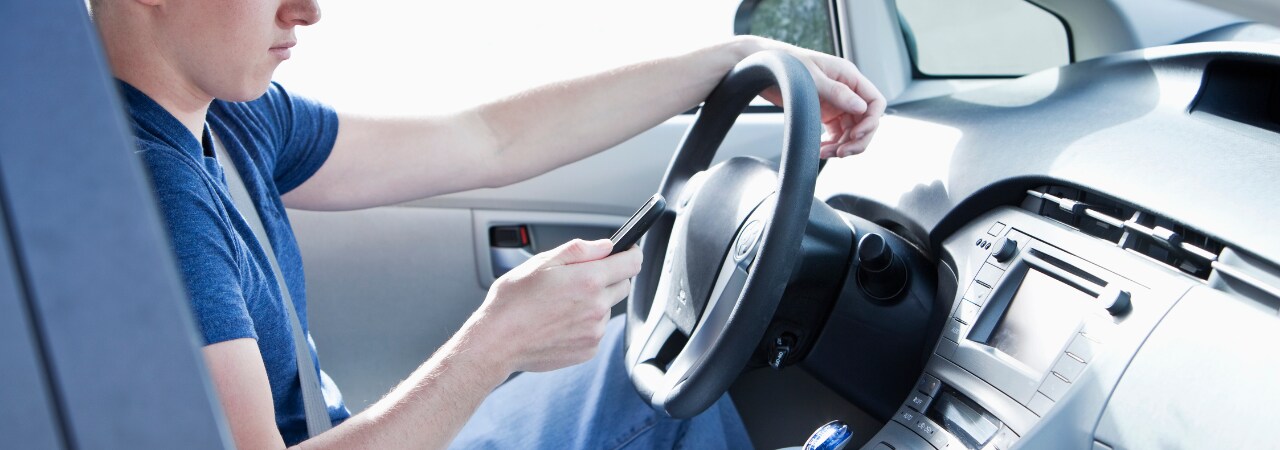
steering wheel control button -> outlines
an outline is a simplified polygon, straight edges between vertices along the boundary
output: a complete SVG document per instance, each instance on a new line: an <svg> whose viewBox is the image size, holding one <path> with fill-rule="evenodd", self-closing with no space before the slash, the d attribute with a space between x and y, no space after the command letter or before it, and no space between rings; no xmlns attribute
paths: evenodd
<svg viewBox="0 0 1280 450"><path fill-rule="evenodd" d="M1006 238L1002 238L996 246L996 248L992 253L996 260L1002 263L1010 261L1018 252L1018 243L1012 239Z"/></svg>
<svg viewBox="0 0 1280 450"><path fill-rule="evenodd" d="M764 223L759 220L753 220L744 226L737 239L734 246L734 257L735 261L740 261L752 254L762 234L764 227Z"/></svg>
<svg viewBox="0 0 1280 450"><path fill-rule="evenodd" d="M850 442L852 435L851 429L844 423L838 420L827 423L815 430L807 440L801 450L842 450Z"/></svg>
<svg viewBox="0 0 1280 450"><path fill-rule="evenodd" d="M908 398L907 405L908 407L922 413L926 411L933 399L929 396L919 393L914 393Z"/></svg>
<svg viewBox="0 0 1280 450"><path fill-rule="evenodd" d="M890 301L895 299L906 290L908 282L908 273L905 263L895 254L884 237L874 233L868 233L859 240L857 248L858 267L857 272L857 280L863 293L875 300L884 301Z"/></svg>

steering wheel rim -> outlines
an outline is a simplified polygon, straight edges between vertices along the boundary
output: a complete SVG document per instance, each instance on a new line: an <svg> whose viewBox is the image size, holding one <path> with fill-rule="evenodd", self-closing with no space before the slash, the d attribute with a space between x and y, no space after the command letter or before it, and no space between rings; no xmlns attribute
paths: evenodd
<svg viewBox="0 0 1280 450"><path fill-rule="evenodd" d="M781 51L754 53L734 67L708 97L668 167L658 192L671 201L672 210L662 215L641 244L647 267L636 278L627 304L625 366L639 394L656 410L674 418L689 418L705 410L723 395L750 358L773 316L798 257L812 201L818 166L818 150L822 130L818 99L811 75L801 61ZM770 193L761 190L733 180L750 177L760 187L764 164L743 160L720 164L693 183L694 176L707 169L729 129L753 98L766 88L778 86L785 107L782 160ZM730 240L721 235L708 245L688 241L692 220L699 204L713 204L717 194L709 186L739 189L736 203L751 206L745 210L739 207L724 229L731 230ZM699 256L705 261L708 254L721 262L713 280L687 279L685 261ZM686 282L710 293L700 306L686 305ZM671 346L680 347L667 362L661 356L672 352ZM688 324L690 313L696 318L696 325ZM671 340L680 332L686 341Z"/></svg>

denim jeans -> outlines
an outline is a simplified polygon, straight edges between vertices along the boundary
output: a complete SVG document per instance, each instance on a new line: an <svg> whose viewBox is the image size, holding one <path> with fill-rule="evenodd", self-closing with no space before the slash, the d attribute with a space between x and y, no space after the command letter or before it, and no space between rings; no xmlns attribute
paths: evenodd
<svg viewBox="0 0 1280 450"><path fill-rule="evenodd" d="M596 356L583 364L545 373L523 373L513 378L490 394L451 444L450 449L749 449L751 445L742 421L727 394L700 415L684 420L668 418L655 411L636 392L623 365L625 351L623 347L624 322L622 317L615 317L609 324Z"/></svg>

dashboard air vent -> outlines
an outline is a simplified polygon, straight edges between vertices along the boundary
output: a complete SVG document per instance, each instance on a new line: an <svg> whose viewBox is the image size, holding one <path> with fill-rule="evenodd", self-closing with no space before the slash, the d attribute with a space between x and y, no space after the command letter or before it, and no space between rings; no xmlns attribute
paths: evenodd
<svg viewBox="0 0 1280 450"><path fill-rule="evenodd" d="M1220 241L1163 217L1097 194L1073 188L1058 186L1044 186L1027 192L1022 208L1075 228L1086 234L1102 239L1206 281L1224 246Z"/></svg>

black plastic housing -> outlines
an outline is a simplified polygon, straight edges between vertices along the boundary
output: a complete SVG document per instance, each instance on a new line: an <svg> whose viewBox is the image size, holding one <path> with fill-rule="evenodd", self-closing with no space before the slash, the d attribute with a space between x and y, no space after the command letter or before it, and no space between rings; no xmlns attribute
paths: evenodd
<svg viewBox="0 0 1280 450"><path fill-rule="evenodd" d="M923 368L926 345L936 338L937 319L945 309L936 307L937 269L924 254L889 230L853 215L839 213L855 230L854 240L872 232L881 235L910 274L906 288L894 302L885 302L868 297L855 281L858 273L857 261L851 254L840 292L820 335L800 365L816 378L879 420L888 420L909 392Z"/></svg>
<svg viewBox="0 0 1280 450"><path fill-rule="evenodd" d="M777 339L788 335L792 349L780 362L779 367L793 364L801 360L812 346L828 317L845 281L843 274L848 271L854 244L852 227L841 217L839 212L822 202L815 200L812 204L807 225L801 245L801 254L772 320L747 367L759 367L765 365L775 356L774 349Z"/></svg>

